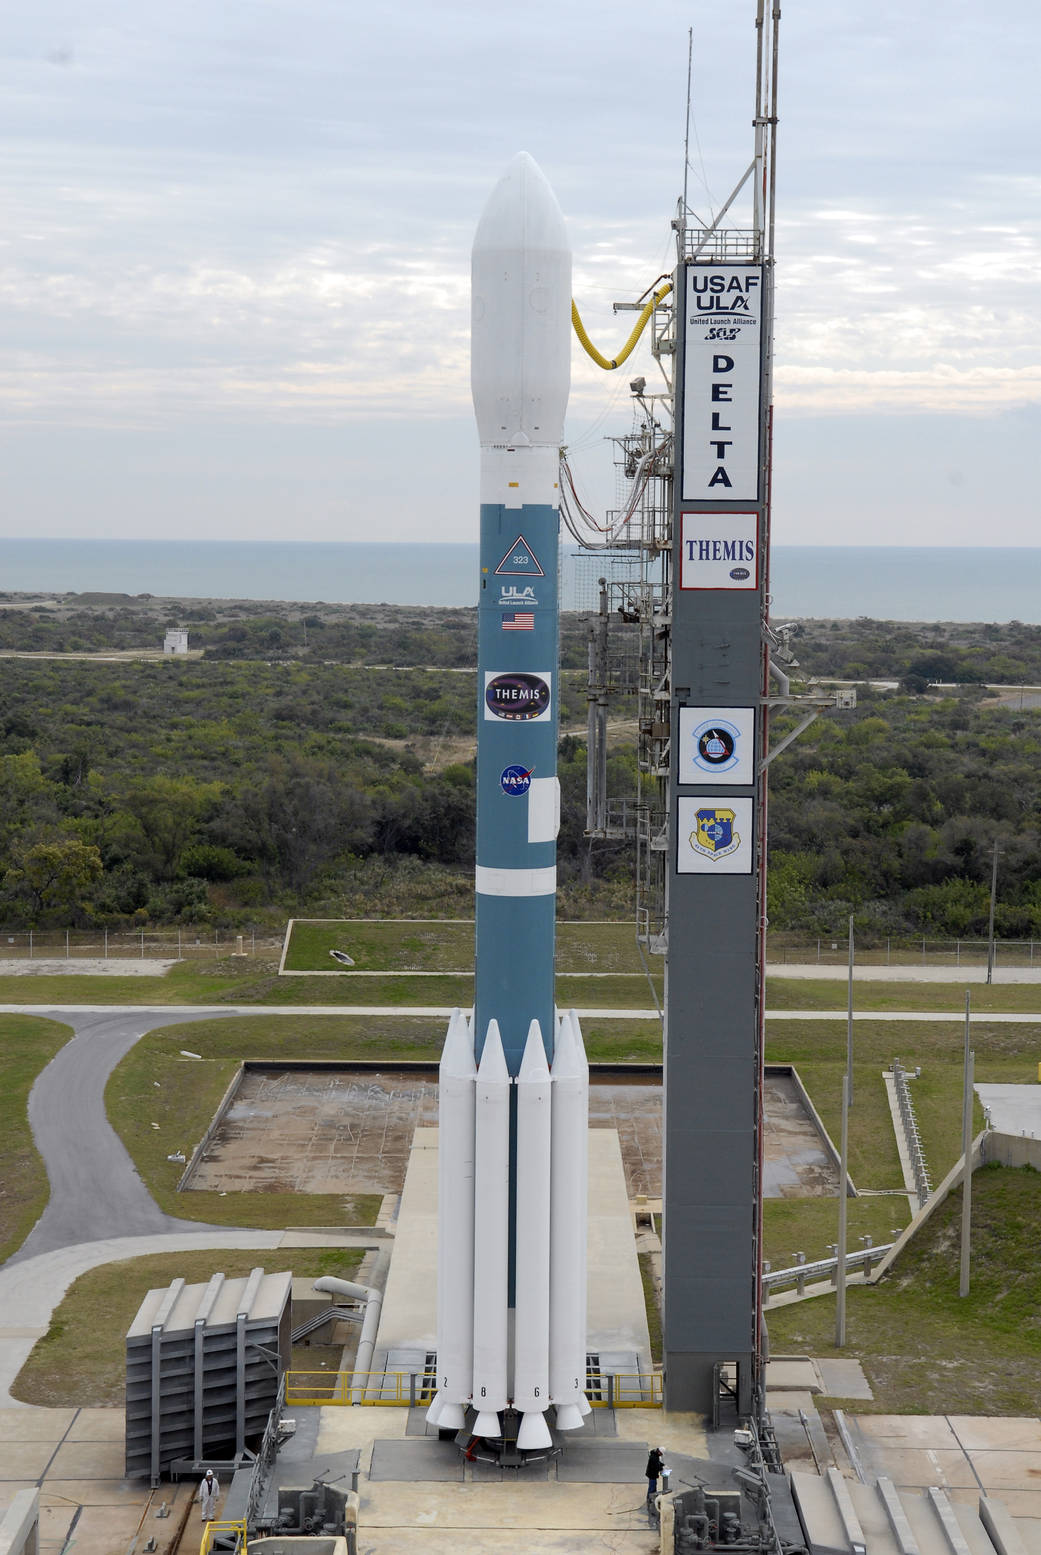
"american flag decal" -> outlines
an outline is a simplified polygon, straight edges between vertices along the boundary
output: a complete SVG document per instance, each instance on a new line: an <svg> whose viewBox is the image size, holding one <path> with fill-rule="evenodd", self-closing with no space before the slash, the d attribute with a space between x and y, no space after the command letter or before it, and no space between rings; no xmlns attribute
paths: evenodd
<svg viewBox="0 0 1041 1555"><path fill-rule="evenodd" d="M530 631L534 630L535 618L533 612L514 612L503 615L501 624L504 631Z"/></svg>

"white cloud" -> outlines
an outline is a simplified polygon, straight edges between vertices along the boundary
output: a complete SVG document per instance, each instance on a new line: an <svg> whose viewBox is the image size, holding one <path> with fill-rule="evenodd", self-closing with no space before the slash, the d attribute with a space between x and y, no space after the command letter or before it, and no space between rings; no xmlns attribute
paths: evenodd
<svg viewBox="0 0 1041 1555"><path fill-rule="evenodd" d="M50 428L57 447L78 448L77 431L102 428L115 439L212 427L336 428L362 449L378 421L391 443L401 423L468 419L468 268L472 225L503 164L522 145L543 162L567 215L575 253L574 291L592 340L614 353L634 320L611 302L636 298L674 260L670 221L681 182L687 26L694 25L694 127L690 189L696 204L716 210L750 155L753 5L663 0L651 28L617 0L530 1L522 10L405 1L383 12L354 0L190 0L175 9L120 0L45 0L12 16L0 73L0 412L11 430ZM1032 165L1033 76L1041 18L1029 0L994 0L985 17L967 0L951 0L938 27L935 7L880 0L867 12L852 0L809 0L783 19L775 389L779 417L838 418L954 412L991 419L1041 402L1041 184ZM650 370L645 345L617 374L603 374L575 348L571 418L579 444L628 426L627 379ZM31 523L34 488L7 472L0 524ZM391 525L410 499L407 474L388 467L383 487Z"/></svg>
<svg viewBox="0 0 1041 1555"><path fill-rule="evenodd" d="M1041 180L1019 181L1020 225L966 221L966 208L985 214L1004 202L992 179L972 179L962 201L917 202L912 212L880 201L806 211L782 224L778 272L777 399L780 410L833 414L898 405L904 410L949 409L991 415L999 408L1041 401Z"/></svg>

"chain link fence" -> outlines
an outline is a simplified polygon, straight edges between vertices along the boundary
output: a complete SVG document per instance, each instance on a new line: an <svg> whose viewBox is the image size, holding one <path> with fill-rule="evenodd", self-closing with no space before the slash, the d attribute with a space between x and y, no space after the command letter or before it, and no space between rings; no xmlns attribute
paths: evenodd
<svg viewBox="0 0 1041 1555"><path fill-rule="evenodd" d="M185 926L165 926L123 931L92 929L0 929L0 960L143 959L217 959L231 955L280 955L284 936L268 927L233 930ZM890 938L870 940L856 937L854 946L856 966L912 966L987 967L988 945L987 939ZM770 934L767 943L767 966L788 964L845 967L848 962L848 943L845 938L805 937L789 934ZM994 950L994 967L1036 967L1041 973L1041 940L996 940Z"/></svg>
<svg viewBox="0 0 1041 1555"><path fill-rule="evenodd" d="M172 926L119 932L102 929L0 929L0 962L18 960L147 960L218 959L231 955L248 956L281 954L282 936L268 928L238 931Z"/></svg>

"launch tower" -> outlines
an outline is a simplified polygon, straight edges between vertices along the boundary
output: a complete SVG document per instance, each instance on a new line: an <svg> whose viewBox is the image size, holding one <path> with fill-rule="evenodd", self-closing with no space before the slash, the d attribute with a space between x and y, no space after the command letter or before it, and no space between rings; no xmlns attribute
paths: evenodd
<svg viewBox="0 0 1041 1555"><path fill-rule="evenodd" d="M631 380L638 427L615 444L630 496L593 539L566 463L561 517L583 546L603 553L599 614L590 629L588 835L635 838L637 854L637 937L647 955L664 954L663 1337L664 1400L667 1408L715 1413L728 1394L742 1417L761 1419L763 1338L761 1287L766 768L794 734L768 749L769 710L789 703L787 630L769 622L771 379L774 254L774 186L779 5L757 0L753 157L717 216L699 218L683 193L674 222L678 261L670 282L631 305L642 317L618 359L605 359L578 330L587 351L606 369L621 365L645 322L662 385ZM605 793L607 699L629 679L637 682L640 790L621 802ZM800 729L831 699L814 698Z"/></svg>

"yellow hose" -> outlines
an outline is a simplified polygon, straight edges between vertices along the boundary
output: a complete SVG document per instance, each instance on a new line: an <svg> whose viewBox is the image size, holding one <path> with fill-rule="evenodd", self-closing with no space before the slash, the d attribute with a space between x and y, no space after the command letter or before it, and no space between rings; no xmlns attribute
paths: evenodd
<svg viewBox="0 0 1041 1555"><path fill-rule="evenodd" d="M572 299L572 321L575 332L584 349L594 362L605 370L612 370L623 364L632 352L655 308L662 299L672 291L672 282L668 283L653 294L644 307L625 345L614 359L609 359L597 350L590 340L577 309L576 303Z"/></svg>

